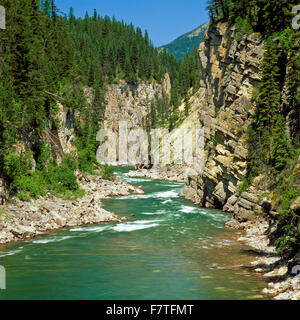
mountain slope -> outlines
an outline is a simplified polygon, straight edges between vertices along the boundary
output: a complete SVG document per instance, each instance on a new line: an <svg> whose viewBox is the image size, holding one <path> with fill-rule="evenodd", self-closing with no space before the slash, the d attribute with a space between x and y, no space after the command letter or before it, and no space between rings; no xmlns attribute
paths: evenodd
<svg viewBox="0 0 300 320"><path fill-rule="evenodd" d="M165 49L170 53L174 55L177 59L183 59L184 55L188 53L191 53L194 47L198 47L204 38L205 33L208 27L208 23L205 23L191 31L179 37L170 43L166 45L161 46L159 49Z"/></svg>

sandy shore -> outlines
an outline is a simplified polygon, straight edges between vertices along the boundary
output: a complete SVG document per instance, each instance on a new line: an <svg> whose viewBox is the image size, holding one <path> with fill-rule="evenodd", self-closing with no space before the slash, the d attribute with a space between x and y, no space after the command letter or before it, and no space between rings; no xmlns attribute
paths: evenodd
<svg viewBox="0 0 300 320"><path fill-rule="evenodd" d="M12 199L5 205L0 207L1 212L0 219L0 244L30 239L49 231L67 227L112 222L119 222L126 221L127 217L120 217L103 209L101 200L116 196L126 196L130 194L143 194L142 190L127 183L117 178L112 181L103 180L101 177L89 175L85 177L78 175L78 181L81 188L85 190L85 195L81 198L72 201L50 196L40 198L31 202L24 202L16 198Z"/></svg>

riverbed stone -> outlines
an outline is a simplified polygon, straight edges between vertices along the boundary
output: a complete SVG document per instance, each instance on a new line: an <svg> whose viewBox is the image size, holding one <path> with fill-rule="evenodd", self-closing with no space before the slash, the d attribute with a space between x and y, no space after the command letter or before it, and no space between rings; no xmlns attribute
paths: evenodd
<svg viewBox="0 0 300 320"><path fill-rule="evenodd" d="M79 181L80 187L85 190L85 195L80 199L71 201L49 196L41 197L33 202L24 202L16 198L11 202L6 204L5 211L10 219L2 219L0 223L0 244L31 238L43 232L65 227L71 227L88 224L107 222L122 222L128 220L120 217L101 208L101 200L109 198L113 196L126 196L133 192L140 195L144 193L141 187L135 187L117 178L111 181L107 181L98 176L88 175Z"/></svg>

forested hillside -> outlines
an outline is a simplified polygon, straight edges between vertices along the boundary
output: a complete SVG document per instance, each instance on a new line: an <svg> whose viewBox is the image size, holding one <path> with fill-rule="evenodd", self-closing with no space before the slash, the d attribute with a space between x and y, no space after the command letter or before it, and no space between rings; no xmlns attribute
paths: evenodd
<svg viewBox="0 0 300 320"><path fill-rule="evenodd" d="M121 79L130 84L136 84L141 81L160 82L165 73L169 73L172 85L171 99L166 97L163 102L159 98L152 106L151 128L160 125L172 127L178 119L176 111L182 99L188 95L192 86L196 91L201 75L201 70L197 52L186 57L183 62L179 62L165 51L158 51L152 44L146 31L143 35L142 30L107 17L100 17L95 10L93 17L75 18L72 8L68 16L62 16L53 1L43 0L10 1L6 0L1 3L6 9L7 17L7 29L0 31L0 56L1 62L0 85L0 175L7 181L10 193L25 199L42 195L48 190L61 194L71 191L75 193L79 191L74 174L74 170L90 171L95 168L96 134L104 114L106 85L117 83ZM56 119L59 101L72 114L76 114L75 124L77 156L70 155L59 165L45 141L45 133L55 135L59 129ZM93 89L93 101L89 105L82 90L88 87ZM26 152L17 152L19 141L25 142L28 147ZM32 171L32 157L37 167ZM110 169L102 168L105 172Z"/></svg>
<svg viewBox="0 0 300 320"><path fill-rule="evenodd" d="M165 49L170 53L174 55L177 59L183 59L186 54L190 54L196 46L197 49L203 40L208 27L208 23L206 23L201 25L193 30L175 39L175 40L168 44L161 46L160 49Z"/></svg>

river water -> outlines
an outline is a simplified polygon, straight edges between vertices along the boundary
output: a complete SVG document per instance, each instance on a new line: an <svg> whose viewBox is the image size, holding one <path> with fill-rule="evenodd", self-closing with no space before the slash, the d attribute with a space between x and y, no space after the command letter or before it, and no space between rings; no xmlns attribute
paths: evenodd
<svg viewBox="0 0 300 320"><path fill-rule="evenodd" d="M238 233L224 229L224 225L230 216L219 211L199 208L177 196L183 184L160 181L151 181L146 179L123 177L129 183L143 187L145 195L134 195L106 200L103 207L122 216L130 216L130 220L124 223L95 225L91 226L70 228L53 232L30 241L0 247L0 264L6 268L7 278L7 290L0 290L0 299L99 299L103 300L136 299L187 299L191 300L214 299L267 299L260 291L267 285L263 278L250 272L240 264L249 265L252 258L247 251L247 247L236 241ZM120 176L128 168L117 168L116 173Z"/></svg>

